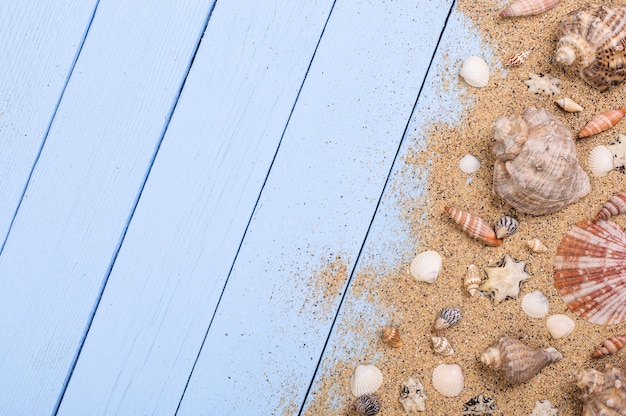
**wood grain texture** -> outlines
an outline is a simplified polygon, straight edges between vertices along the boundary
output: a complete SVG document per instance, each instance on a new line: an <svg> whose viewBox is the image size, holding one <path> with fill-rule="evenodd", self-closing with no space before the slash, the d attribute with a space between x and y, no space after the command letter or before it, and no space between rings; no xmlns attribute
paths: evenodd
<svg viewBox="0 0 626 416"><path fill-rule="evenodd" d="M144 1L101 0L77 63L51 127L49 134L0 259L0 357L3 376L0 381L0 415L53 414L78 351L142 186L190 65L211 5L210 1Z"/></svg>
<svg viewBox="0 0 626 416"><path fill-rule="evenodd" d="M204 415L209 411L220 415L260 414L273 415L294 414L299 411L329 332L332 319L372 219L393 159L400 143L451 3L420 1L389 2L338 2L334 8L267 182L238 256L180 408L179 415ZM338 255L348 273L324 275Z"/></svg>
<svg viewBox="0 0 626 416"><path fill-rule="evenodd" d="M61 0L52 2L39 0L27 0L18 2L8 1L0 2L0 31L2 64L0 70L0 249L4 242L51 121L90 22L97 1Z"/></svg>
<svg viewBox="0 0 626 416"><path fill-rule="evenodd" d="M175 413L257 199L331 8L332 1L263 0L252 2L217 2L189 76L106 287L98 310L60 408L59 415L89 414L170 415ZM203 414L220 414L205 408Z"/></svg>

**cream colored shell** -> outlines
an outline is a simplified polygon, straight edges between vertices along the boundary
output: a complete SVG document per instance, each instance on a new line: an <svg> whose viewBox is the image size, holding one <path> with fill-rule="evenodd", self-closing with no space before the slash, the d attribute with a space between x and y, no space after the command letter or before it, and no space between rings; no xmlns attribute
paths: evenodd
<svg viewBox="0 0 626 416"><path fill-rule="evenodd" d="M464 378L461 367L456 364L441 364L434 369L432 377L432 383L434 388L441 394L447 397L455 397L461 394L464 387Z"/></svg>
<svg viewBox="0 0 626 416"><path fill-rule="evenodd" d="M460 72L461 77L471 86L480 88L488 86L489 78L489 69L487 64L482 57L475 56L470 56L465 59L461 67Z"/></svg>
<svg viewBox="0 0 626 416"><path fill-rule="evenodd" d="M564 110L571 113L583 111L583 107L571 99L566 97L567 98L563 98L556 100L556 103Z"/></svg>
<svg viewBox="0 0 626 416"><path fill-rule="evenodd" d="M352 394L357 397L374 393L379 389L383 382L383 376L381 370L373 365L358 365L350 381L350 386Z"/></svg>
<svg viewBox="0 0 626 416"><path fill-rule="evenodd" d="M592 175L596 177L600 177L605 176L614 169L613 162L613 156L611 152L607 146L601 145L593 148L589 153L587 163Z"/></svg>
<svg viewBox="0 0 626 416"><path fill-rule="evenodd" d="M547 318L546 322L546 326L551 335L555 339L559 339L567 336L571 334L575 327L575 323L571 318L566 315L560 314L555 314Z"/></svg>
<svg viewBox="0 0 626 416"><path fill-rule="evenodd" d="M525 314L532 318L536 318L536 319L545 317L548 312L549 308L549 304L548 300L544 294L541 291L537 290L532 292L525 295L522 300L521 307Z"/></svg>
<svg viewBox="0 0 626 416"><path fill-rule="evenodd" d="M471 174L479 170L481 165L479 160L473 155L467 154L459 162L459 166L460 170L467 174Z"/></svg>
<svg viewBox="0 0 626 416"><path fill-rule="evenodd" d="M409 267L409 271L412 276L419 281L423 281L428 283L432 283L436 280L442 269L443 257L436 252L431 250L428 250L417 255L411 263Z"/></svg>

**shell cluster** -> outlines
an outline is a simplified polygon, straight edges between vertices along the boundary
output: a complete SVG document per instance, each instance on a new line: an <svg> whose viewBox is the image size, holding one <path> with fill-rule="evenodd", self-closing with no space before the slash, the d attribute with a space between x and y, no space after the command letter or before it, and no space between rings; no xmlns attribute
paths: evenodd
<svg viewBox="0 0 626 416"><path fill-rule="evenodd" d="M425 402L427 395L425 394L423 386L420 380L412 377L409 377L407 381L403 382L401 386L400 398L399 400L403 407L404 411L408 413L418 411L422 412L425 411Z"/></svg>
<svg viewBox="0 0 626 416"><path fill-rule="evenodd" d="M626 415L626 374L621 370L610 365L606 365L603 372L593 369L585 369L581 370L576 373L576 384L581 391L580 394L583 404L582 415L595 415L622 416Z"/></svg>

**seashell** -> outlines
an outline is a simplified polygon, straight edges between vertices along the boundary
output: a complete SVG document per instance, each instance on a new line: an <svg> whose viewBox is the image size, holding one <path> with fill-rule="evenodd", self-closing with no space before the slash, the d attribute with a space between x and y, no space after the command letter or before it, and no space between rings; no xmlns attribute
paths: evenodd
<svg viewBox="0 0 626 416"><path fill-rule="evenodd" d="M626 212L626 192L623 191L613 195L606 203L604 203L601 209L594 218L593 221L604 220L609 218Z"/></svg>
<svg viewBox="0 0 626 416"><path fill-rule="evenodd" d="M495 403L494 399L489 398L481 394L471 399L463 405L462 412L462 416L473 416L475 415L492 416L495 411Z"/></svg>
<svg viewBox="0 0 626 416"><path fill-rule="evenodd" d="M460 160L459 165L460 170L467 174L471 174L479 170L480 166L480 161L475 157L471 155L467 154Z"/></svg>
<svg viewBox="0 0 626 416"><path fill-rule="evenodd" d="M402 383L400 398L399 400L403 407L405 412L425 411L425 399L427 398L422 385L419 379L415 379L409 376L408 380Z"/></svg>
<svg viewBox="0 0 626 416"><path fill-rule="evenodd" d="M477 216L446 205L444 209L449 215L451 219L457 223L466 233L472 237L481 241L487 245L496 247L502 245L502 240L498 239L493 229L483 220Z"/></svg>
<svg viewBox="0 0 626 416"><path fill-rule="evenodd" d="M464 387L464 377L460 366L456 364L441 364L434 369L432 377L432 383L434 388L441 394L447 397L454 397L460 394Z"/></svg>
<svg viewBox="0 0 626 416"><path fill-rule="evenodd" d="M432 337L431 339L435 353L445 356L449 356L454 354L454 350L448 340L444 337Z"/></svg>
<svg viewBox="0 0 626 416"><path fill-rule="evenodd" d="M381 371L375 365L358 365L350 381L351 390L354 396L358 397L374 393L381 387L383 380L383 376Z"/></svg>
<svg viewBox="0 0 626 416"><path fill-rule="evenodd" d="M619 122L626 114L626 108L619 108L621 109L610 110L595 116L591 121L589 121L579 133L577 138L583 138L598 134L609 129Z"/></svg>
<svg viewBox="0 0 626 416"><path fill-rule="evenodd" d="M592 369L585 369L581 370L576 373L576 386L581 389L581 399L583 403L582 411L581 415L586 416L600 415L605 416L622 416L626 415L626 373L622 370L607 364L602 372Z"/></svg>
<svg viewBox="0 0 626 416"><path fill-rule="evenodd" d="M446 329L459 323L462 317L461 310L457 308L452 308L448 307L441 310L438 315L435 321L434 326L435 331Z"/></svg>
<svg viewBox="0 0 626 416"><path fill-rule="evenodd" d="M559 79L550 75L529 73L530 79L523 82L529 87L529 92L535 94L542 93L546 95L551 96L554 94L560 94L560 90L558 89Z"/></svg>
<svg viewBox="0 0 626 416"><path fill-rule="evenodd" d="M352 410L364 415L368 416L372 416L378 414L381 408L380 402L378 398L375 394L369 394L358 397L352 405Z"/></svg>
<svg viewBox="0 0 626 416"><path fill-rule="evenodd" d="M526 382L535 375L543 368L551 363L561 361L562 355L557 350L551 347L544 349L528 347L520 341L511 337L503 336L496 341L481 355L480 359L482 363L495 370L499 370L505 379L511 383L520 384Z"/></svg>
<svg viewBox="0 0 626 416"><path fill-rule="evenodd" d="M626 255L626 236L620 227L609 221L600 220L595 223L589 220L584 220L577 223L564 237L557 249L554 264L555 273L553 281L557 291L572 313L590 322L603 325L619 323L626 319L626 271L623 266Z"/></svg>
<svg viewBox="0 0 626 416"><path fill-rule="evenodd" d="M382 333L381 337L383 342L389 346L393 348L398 348L402 346L403 342L400 336L400 332L398 328L391 326L383 326L382 329Z"/></svg>
<svg viewBox="0 0 626 416"><path fill-rule="evenodd" d="M623 348L626 343L626 334L622 334L615 337L611 337L604 340L600 346L592 353L592 357L597 358L612 354L614 354Z"/></svg>
<svg viewBox="0 0 626 416"><path fill-rule="evenodd" d="M614 7L603 5L588 5L566 15L561 21L557 31L558 42L555 58L558 63L568 66L572 66L579 74L584 81L601 92L622 82L626 77L624 66L626 60L624 46L626 42L626 9L622 7Z"/></svg>
<svg viewBox="0 0 626 416"><path fill-rule="evenodd" d="M561 314L555 314L547 318L546 322L546 326L551 335L555 339L559 339L567 336L572 333L575 327L574 321L569 317L565 315Z"/></svg>
<svg viewBox="0 0 626 416"><path fill-rule="evenodd" d="M521 282L528 280L531 277L525 270L526 263L521 261L517 263L508 253L496 267L487 267L485 270L488 276L487 280L480 288L481 291L493 293L494 305L497 305L508 297L517 298L519 294Z"/></svg>
<svg viewBox="0 0 626 416"><path fill-rule="evenodd" d="M498 118L494 123L496 141L492 151L496 155L493 184L494 192L510 205L522 212L534 215L542 215L556 212L588 194L591 190L588 176L579 165L574 142L569 129L557 118L545 110L530 107L520 116L516 115Z"/></svg>
<svg viewBox="0 0 626 416"><path fill-rule="evenodd" d="M548 400L541 401L537 400L532 412L529 416L558 416L558 412L557 408L553 406L551 402Z"/></svg>
<svg viewBox="0 0 626 416"><path fill-rule="evenodd" d="M419 281L423 281L429 283L433 283L441 272L443 259L437 252L429 250L417 255L411 263L409 267L409 271L412 276Z"/></svg>
<svg viewBox="0 0 626 416"><path fill-rule="evenodd" d="M529 249L535 253L544 253L548 251L548 248L537 238L532 238L534 239L527 240L526 243Z"/></svg>
<svg viewBox="0 0 626 416"><path fill-rule="evenodd" d="M556 103L564 110L571 113L583 111L583 107L571 99L569 98L562 98L557 100L556 99Z"/></svg>
<svg viewBox="0 0 626 416"><path fill-rule="evenodd" d="M475 296L481 283L481 279L479 270L476 265L471 264L468 268L464 280L464 284L471 297Z"/></svg>
<svg viewBox="0 0 626 416"><path fill-rule="evenodd" d="M606 146L601 145L593 148L590 152L588 158L587 163L592 175L596 177L600 177L604 176L614 169L613 160L613 156L609 148Z"/></svg>
<svg viewBox="0 0 626 416"><path fill-rule="evenodd" d="M499 17L514 17L536 15L543 13L553 8L558 4L560 0L517 0L500 12Z"/></svg>
<svg viewBox="0 0 626 416"><path fill-rule="evenodd" d="M488 85L489 75L489 69L487 64L482 57L475 56L469 56L463 62L460 70L460 74L464 81L471 86L480 88Z"/></svg>
<svg viewBox="0 0 626 416"><path fill-rule="evenodd" d="M523 297L521 305L522 309L529 317L534 318L543 318L548 312L549 308L549 304L548 300L544 294L541 291L537 290L528 294Z"/></svg>
<svg viewBox="0 0 626 416"><path fill-rule="evenodd" d="M518 225L518 221L514 218L507 216L503 216L496 224L495 231L497 238L502 239L509 236L513 234L517 231Z"/></svg>
<svg viewBox="0 0 626 416"><path fill-rule="evenodd" d="M514 53L508 58L507 58L503 64L506 67L514 66L518 66L523 64L530 54L530 51L518 51Z"/></svg>

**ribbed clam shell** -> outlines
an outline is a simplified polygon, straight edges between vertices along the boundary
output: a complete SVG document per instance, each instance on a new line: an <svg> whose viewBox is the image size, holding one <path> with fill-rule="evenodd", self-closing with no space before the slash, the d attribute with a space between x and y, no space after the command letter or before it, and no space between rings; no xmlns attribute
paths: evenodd
<svg viewBox="0 0 626 416"><path fill-rule="evenodd" d="M467 174L471 174L479 170L481 164L479 160L475 156L467 154L459 162L459 166L460 170Z"/></svg>
<svg viewBox="0 0 626 416"><path fill-rule="evenodd" d="M487 64L482 57L474 56L468 56L463 62L460 70L460 74L467 84L471 85L471 86L480 88L488 85L489 77L489 69Z"/></svg>
<svg viewBox="0 0 626 416"><path fill-rule="evenodd" d="M428 250L417 255L411 263L409 267L409 271L412 276L419 281L423 281L429 283L433 283L441 272L443 259L436 251Z"/></svg>
<svg viewBox="0 0 626 416"><path fill-rule="evenodd" d="M626 344L626 334L616 336L605 339L602 343L592 354L593 357L597 358L616 353L623 348Z"/></svg>
<svg viewBox="0 0 626 416"><path fill-rule="evenodd" d="M554 362L560 361L562 356L557 350L551 347L544 349L528 347L520 341L514 338L504 336L495 341L480 357L481 362L493 369L500 371L505 379L510 382L517 384L526 382L546 366Z"/></svg>
<svg viewBox="0 0 626 416"><path fill-rule="evenodd" d="M564 110L571 113L575 112L579 112L583 110L583 107L571 99L569 98L562 98L557 100L556 99L556 103Z"/></svg>
<svg viewBox="0 0 626 416"><path fill-rule="evenodd" d="M480 272L477 266L471 264L468 269L464 278L464 285L466 289L472 297L476 295L482 280L481 277Z"/></svg>
<svg viewBox="0 0 626 416"><path fill-rule="evenodd" d="M598 177L604 176L610 172L614 169L613 156L610 150L607 146L600 145L593 148L590 152L588 156L588 166L593 176Z"/></svg>
<svg viewBox="0 0 626 416"><path fill-rule="evenodd" d="M571 318L566 315L560 314L555 314L547 318L546 323L546 327L551 335L555 339L559 339L567 336L571 334L575 327L575 322Z"/></svg>
<svg viewBox="0 0 626 416"><path fill-rule="evenodd" d="M352 409L361 414L368 416L372 416L378 414L381 409L380 399L374 394L369 394L358 397L353 404Z"/></svg>
<svg viewBox="0 0 626 416"><path fill-rule="evenodd" d="M402 346L403 342L400 336L400 332L397 327L389 326L384 326L381 331L382 335L381 336L383 342L393 348L398 348Z"/></svg>
<svg viewBox="0 0 626 416"><path fill-rule="evenodd" d="M535 253L544 253L548 251L548 248L537 238L532 238L534 239L527 240L526 243L529 249Z"/></svg>
<svg viewBox="0 0 626 416"><path fill-rule="evenodd" d="M581 370L576 373L576 383L581 392L581 400L583 404L581 416L622 416L626 415L626 373L622 370L607 364L602 372L592 369L585 369Z"/></svg>
<svg viewBox="0 0 626 416"><path fill-rule="evenodd" d="M608 221L600 220L595 223L589 220L584 220L577 223L566 235L558 246L554 263L555 272L553 281L557 291L572 313L593 323L604 325L620 323L626 320L626 269L624 265L626 258L626 235L618 225Z"/></svg>
<svg viewBox="0 0 626 416"><path fill-rule="evenodd" d="M626 192L623 191L613 195L602 207L598 213L594 218L594 221L605 220L613 216L619 215L626 212Z"/></svg>
<svg viewBox="0 0 626 416"><path fill-rule="evenodd" d="M354 396L359 397L361 396L375 393L380 387L383 381L383 376L381 371L375 365L358 365L350 381L351 390Z"/></svg>
<svg viewBox="0 0 626 416"><path fill-rule="evenodd" d="M513 234L517 231L518 227L518 222L515 218L508 216L502 216L498 221L495 226L495 231L497 238L502 239L507 237Z"/></svg>
<svg viewBox="0 0 626 416"><path fill-rule="evenodd" d="M435 321L434 326L435 331L446 329L459 323L462 317L461 309L457 308L452 308L448 307L441 310L438 315Z"/></svg>
<svg viewBox="0 0 626 416"><path fill-rule="evenodd" d="M449 356L454 354L454 350L448 340L444 337L431 337L434 352L441 355L445 356Z"/></svg>
<svg viewBox="0 0 626 416"><path fill-rule="evenodd" d="M605 131L616 125L626 114L626 108L622 108L618 109L612 110L597 115L589 121L579 133L577 137L581 138L588 137Z"/></svg>
<svg viewBox="0 0 626 416"><path fill-rule="evenodd" d="M449 215L451 219L457 223L466 233L472 237L481 241L487 245L496 247L502 245L502 240L498 239L493 229L481 218L475 215L455 208L450 206L445 206L444 209Z"/></svg>
<svg viewBox="0 0 626 416"><path fill-rule="evenodd" d="M508 66L518 66L523 64L530 54L530 51L519 51L515 52L504 61L503 66L507 67Z"/></svg>
<svg viewBox="0 0 626 416"><path fill-rule="evenodd" d="M558 4L560 0L517 0L499 13L500 17L512 17L536 15L543 13L553 8Z"/></svg>
<svg viewBox="0 0 626 416"><path fill-rule="evenodd" d="M460 394L464 387L464 378L461 367L456 364L441 364L434 369L432 377L432 383L434 388L441 394L447 397L454 397Z"/></svg>
<svg viewBox="0 0 626 416"><path fill-rule="evenodd" d="M544 294L541 291L537 290L532 292L525 295L522 300L521 305L522 309L526 315L532 318L543 318L548 312L549 308L549 304L548 300Z"/></svg>

